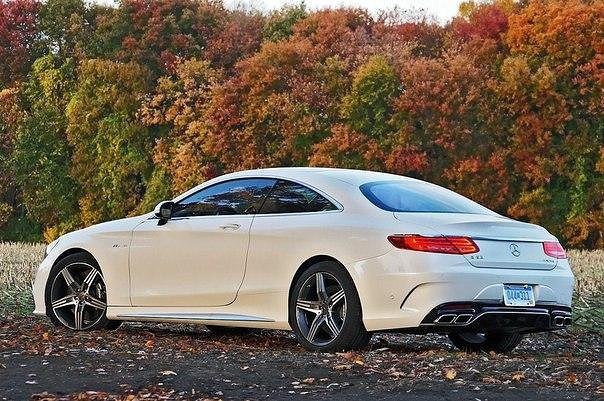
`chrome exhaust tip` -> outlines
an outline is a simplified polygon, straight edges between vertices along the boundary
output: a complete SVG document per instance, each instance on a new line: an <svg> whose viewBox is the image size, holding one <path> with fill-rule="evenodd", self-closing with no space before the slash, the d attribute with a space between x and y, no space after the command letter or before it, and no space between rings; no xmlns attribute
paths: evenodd
<svg viewBox="0 0 604 401"><path fill-rule="evenodd" d="M454 323L457 324L465 324L469 322L470 322L473 317L473 315L471 314L460 314L454 319Z"/></svg>
<svg viewBox="0 0 604 401"><path fill-rule="evenodd" d="M560 316L555 316L553 320L555 326L559 327L563 327L564 325L565 320L564 317Z"/></svg>
<svg viewBox="0 0 604 401"><path fill-rule="evenodd" d="M451 324L456 319L457 315L455 314L445 314L438 316L434 321L435 324Z"/></svg>

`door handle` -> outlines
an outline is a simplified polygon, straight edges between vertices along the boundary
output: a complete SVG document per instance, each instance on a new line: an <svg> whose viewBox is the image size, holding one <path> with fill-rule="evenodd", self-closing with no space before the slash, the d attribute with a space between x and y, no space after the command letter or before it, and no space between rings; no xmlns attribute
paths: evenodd
<svg viewBox="0 0 604 401"><path fill-rule="evenodd" d="M226 224L218 227L224 230L238 230L240 227L240 225L236 223L229 223L231 224Z"/></svg>

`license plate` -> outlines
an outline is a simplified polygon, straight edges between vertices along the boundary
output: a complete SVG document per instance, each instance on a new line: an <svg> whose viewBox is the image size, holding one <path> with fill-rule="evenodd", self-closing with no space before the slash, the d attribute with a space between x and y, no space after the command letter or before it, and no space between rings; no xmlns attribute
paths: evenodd
<svg viewBox="0 0 604 401"><path fill-rule="evenodd" d="M528 285L509 285L505 284L503 293L504 299L504 304L507 306L535 306L534 294L532 286Z"/></svg>

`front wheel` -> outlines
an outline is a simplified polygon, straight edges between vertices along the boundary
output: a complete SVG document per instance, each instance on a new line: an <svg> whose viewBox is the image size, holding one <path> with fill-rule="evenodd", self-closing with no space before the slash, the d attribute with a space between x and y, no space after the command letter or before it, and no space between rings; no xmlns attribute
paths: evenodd
<svg viewBox="0 0 604 401"><path fill-rule="evenodd" d="M65 257L58 261L51 271L46 289L46 304L47 314L55 325L63 326L76 331L84 331L100 329L116 329L121 322L108 320L106 316L107 304L106 285L99 267L95 260L88 253L76 253Z"/></svg>
<svg viewBox="0 0 604 401"><path fill-rule="evenodd" d="M449 334L449 338L455 347L465 352L489 352L493 351L499 353L507 353L512 351L521 342L523 335L519 333L511 333L495 332L487 333L465 332L455 332Z"/></svg>
<svg viewBox="0 0 604 401"><path fill-rule="evenodd" d="M372 335L363 326L360 300L352 279L337 263L329 261L317 263L304 272L295 283L289 306L290 324L299 342L310 351L329 352L360 348L367 345Z"/></svg>

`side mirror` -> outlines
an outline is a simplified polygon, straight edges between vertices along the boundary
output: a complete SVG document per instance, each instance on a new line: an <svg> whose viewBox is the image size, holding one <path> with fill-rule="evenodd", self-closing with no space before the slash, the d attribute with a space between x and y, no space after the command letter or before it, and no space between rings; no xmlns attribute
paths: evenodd
<svg viewBox="0 0 604 401"><path fill-rule="evenodd" d="M171 219L174 207L174 202L170 201L162 201L155 207L154 212L155 216L159 218L158 225L164 225L167 221Z"/></svg>

